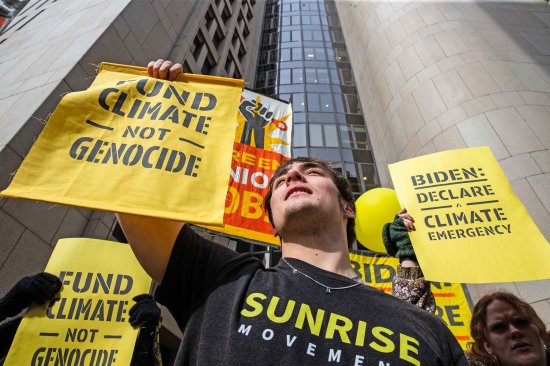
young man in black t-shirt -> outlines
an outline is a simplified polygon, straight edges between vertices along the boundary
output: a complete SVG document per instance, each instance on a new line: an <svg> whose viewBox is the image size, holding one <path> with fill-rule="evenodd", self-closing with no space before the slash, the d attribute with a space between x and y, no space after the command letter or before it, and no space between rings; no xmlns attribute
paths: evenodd
<svg viewBox="0 0 550 366"><path fill-rule="evenodd" d="M343 175L322 161L309 158L298 158L281 165L271 180L265 204L276 234L281 240L283 258L276 267L265 269L260 261L248 255L241 255L207 240L194 233L189 226L178 222L125 215L118 215L123 229L140 263L160 285L156 299L169 308L184 333L176 364L212 365L303 364L378 365L466 365L466 360L458 344L444 323L429 313L361 283L351 266L347 244L355 239L354 228L355 209L348 182ZM160 60L149 64L149 75L162 78L174 78L182 67Z"/></svg>

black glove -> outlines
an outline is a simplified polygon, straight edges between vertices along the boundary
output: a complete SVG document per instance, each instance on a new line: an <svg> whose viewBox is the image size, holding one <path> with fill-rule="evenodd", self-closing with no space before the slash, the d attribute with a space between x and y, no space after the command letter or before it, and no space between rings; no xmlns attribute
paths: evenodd
<svg viewBox="0 0 550 366"><path fill-rule="evenodd" d="M129 320L130 324L134 326L147 327L157 327L161 318L161 313L160 309L152 296L148 294L141 294L134 297L133 300L137 302L135 303L129 311L130 316Z"/></svg>
<svg viewBox="0 0 550 366"><path fill-rule="evenodd" d="M24 277L8 292L4 298L0 299L0 319L18 314L20 311L34 303L41 304L52 299L62 286L60 279L57 276L44 272L32 276Z"/></svg>
<svg viewBox="0 0 550 366"><path fill-rule="evenodd" d="M415 253L406 227L402 218L396 215L393 222L385 224L382 231L382 236L385 247L388 254L399 259L401 263L405 259L416 259Z"/></svg>

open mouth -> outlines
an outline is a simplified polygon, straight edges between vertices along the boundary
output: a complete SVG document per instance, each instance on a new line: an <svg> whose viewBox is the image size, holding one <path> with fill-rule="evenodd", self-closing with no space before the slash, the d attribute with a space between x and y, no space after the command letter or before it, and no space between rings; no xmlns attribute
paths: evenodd
<svg viewBox="0 0 550 366"><path fill-rule="evenodd" d="M305 187L301 186L295 186L287 191L284 199L287 200L291 195L302 192L305 193L310 194L312 193L311 190Z"/></svg>

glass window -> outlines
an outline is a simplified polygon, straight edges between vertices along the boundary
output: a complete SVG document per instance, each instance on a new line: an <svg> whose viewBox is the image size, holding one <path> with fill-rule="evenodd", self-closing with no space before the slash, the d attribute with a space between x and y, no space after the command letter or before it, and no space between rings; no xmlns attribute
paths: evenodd
<svg viewBox="0 0 550 366"><path fill-rule="evenodd" d="M307 98L307 106L308 106L307 110L311 112L317 112L321 110L320 107L318 94L312 93L308 93Z"/></svg>
<svg viewBox="0 0 550 366"><path fill-rule="evenodd" d="M308 153L307 148L293 148L292 151L292 156L295 157L304 156L308 156Z"/></svg>
<svg viewBox="0 0 550 366"><path fill-rule="evenodd" d="M334 52L332 48L328 48L326 49L327 55L327 59L330 61L334 60Z"/></svg>
<svg viewBox="0 0 550 366"><path fill-rule="evenodd" d="M292 80L294 84L302 84L303 82L303 69L301 68L294 68L296 69L292 69Z"/></svg>
<svg viewBox="0 0 550 366"><path fill-rule="evenodd" d="M305 41L309 41L313 40L313 34L311 30L303 30L303 40Z"/></svg>
<svg viewBox="0 0 550 366"><path fill-rule="evenodd" d="M291 70L289 69L281 69L280 72L280 81L279 79L280 84L291 84Z"/></svg>
<svg viewBox="0 0 550 366"><path fill-rule="evenodd" d="M306 48L308 47L304 48L305 60L313 60L315 59L315 55L314 50L313 48Z"/></svg>
<svg viewBox="0 0 550 366"><path fill-rule="evenodd" d="M297 41L301 41L301 33L298 29L297 31L292 31L292 41L296 42Z"/></svg>
<svg viewBox="0 0 550 366"><path fill-rule="evenodd" d="M313 40L316 41L323 41L323 37L322 32L318 31L314 31L313 34Z"/></svg>
<svg viewBox="0 0 550 366"><path fill-rule="evenodd" d="M281 42L290 42L291 40L291 32L287 31L283 31L282 33L281 31Z"/></svg>
<svg viewBox="0 0 550 366"><path fill-rule="evenodd" d="M345 147L350 148L354 146L353 137L353 132L350 126L344 125L340 125L340 133L342 146Z"/></svg>
<svg viewBox="0 0 550 366"><path fill-rule="evenodd" d="M279 93L278 98L284 101L289 101L291 97L291 95L289 94L280 94Z"/></svg>
<svg viewBox="0 0 550 366"><path fill-rule="evenodd" d="M291 49L281 49L280 52L280 61L290 61L291 59Z"/></svg>
<svg viewBox="0 0 550 366"><path fill-rule="evenodd" d="M322 125L324 126L325 146L330 147L337 147L339 146L336 125L330 124L325 124L327 125Z"/></svg>
<svg viewBox="0 0 550 366"><path fill-rule="evenodd" d="M341 49L334 49L335 59L338 62L346 62L347 60L347 56L345 50Z"/></svg>
<svg viewBox="0 0 550 366"><path fill-rule="evenodd" d="M324 147L322 148L310 148L309 151L310 152L310 156L329 161L335 161L340 160L340 152L338 148L330 148Z"/></svg>
<svg viewBox="0 0 550 366"><path fill-rule="evenodd" d="M343 43L344 42L344 38L343 37L342 32L338 31L332 31L331 33L332 37L332 41L335 42L339 42Z"/></svg>
<svg viewBox="0 0 550 366"><path fill-rule="evenodd" d="M305 111L305 94L303 93L294 93L292 96L293 111L297 112L301 111Z"/></svg>
<svg viewBox="0 0 550 366"><path fill-rule="evenodd" d="M341 94L334 94L335 108L336 112L341 113L346 113L344 106L343 98Z"/></svg>
<svg viewBox="0 0 550 366"><path fill-rule="evenodd" d="M306 117L305 113L294 113L293 116L293 122L306 122Z"/></svg>
<svg viewBox="0 0 550 366"><path fill-rule="evenodd" d="M337 69L330 69L331 80L333 84L339 84L339 80L340 80L339 76L338 71Z"/></svg>
<svg viewBox="0 0 550 366"><path fill-rule="evenodd" d="M356 145L355 147L361 149L367 149L368 147L367 133L365 128L360 126L354 126Z"/></svg>
<svg viewBox="0 0 550 366"><path fill-rule="evenodd" d="M300 48L292 48L292 59L293 61L297 61L302 60L302 49Z"/></svg>
<svg viewBox="0 0 550 366"><path fill-rule="evenodd" d="M351 185L352 191L355 192L360 192L362 191L356 167L356 165L352 163L346 163L345 165L346 175Z"/></svg>
<svg viewBox="0 0 550 366"><path fill-rule="evenodd" d="M306 133L306 125L304 124L294 124L293 129L293 134L292 145L295 147L305 147L307 146Z"/></svg>
<svg viewBox="0 0 550 366"><path fill-rule="evenodd" d="M355 114L360 113L358 97L354 94L346 94L345 96L347 111L347 113L350 113Z"/></svg>
<svg viewBox="0 0 550 366"><path fill-rule="evenodd" d="M276 50L271 50L273 51L269 51L268 63L276 63L277 61L278 55L278 51Z"/></svg>
<svg viewBox="0 0 550 366"><path fill-rule="evenodd" d="M332 98L331 94L320 94L320 97L321 111L326 112L333 112L334 110L333 101L332 103Z"/></svg>
<svg viewBox="0 0 550 366"><path fill-rule="evenodd" d="M292 25L300 25L300 16L298 15L294 16L292 16Z"/></svg>
<svg viewBox="0 0 550 366"><path fill-rule="evenodd" d="M306 68L306 82L309 83L317 83L318 81L317 82L316 70L312 68Z"/></svg>
<svg viewBox="0 0 550 366"><path fill-rule="evenodd" d="M311 23L311 21L310 16L306 15L303 15L301 20L303 25L310 25Z"/></svg>
<svg viewBox="0 0 550 366"><path fill-rule="evenodd" d="M288 16L283 16L282 19L282 25L285 26L290 26L291 24L291 18Z"/></svg>
<svg viewBox="0 0 550 366"><path fill-rule="evenodd" d="M330 27L331 26L333 26L337 27L341 24L339 24L339 20L337 15L329 15L328 18Z"/></svg>
<svg viewBox="0 0 550 366"><path fill-rule="evenodd" d="M324 146L323 142L322 125L314 124L309 124L309 126L310 146L313 146L320 147Z"/></svg>
<svg viewBox="0 0 550 366"><path fill-rule="evenodd" d="M315 59L318 60L325 60L325 55L324 48L315 48Z"/></svg>
<svg viewBox="0 0 550 366"><path fill-rule="evenodd" d="M318 82L320 83L327 84L329 83L328 70L326 69L317 69L317 74Z"/></svg>
<svg viewBox="0 0 550 366"><path fill-rule="evenodd" d="M352 81L353 81L352 77L351 70L347 69L341 69L340 72L342 83L345 85L352 85Z"/></svg>
<svg viewBox="0 0 550 366"><path fill-rule="evenodd" d="M341 125L340 128L342 144L345 147L349 147L357 149L368 149L367 133L366 128L362 126L346 125Z"/></svg>
<svg viewBox="0 0 550 366"><path fill-rule="evenodd" d="M373 165L367 164L359 164L359 168L363 183L367 186L364 188L367 188L371 186L376 184L375 174L375 170Z"/></svg>

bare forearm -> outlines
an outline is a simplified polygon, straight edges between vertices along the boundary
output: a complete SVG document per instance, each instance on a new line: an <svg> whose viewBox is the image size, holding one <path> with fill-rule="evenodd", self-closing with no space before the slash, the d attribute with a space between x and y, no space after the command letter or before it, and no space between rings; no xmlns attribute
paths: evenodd
<svg viewBox="0 0 550 366"><path fill-rule="evenodd" d="M178 234L184 223L170 220L140 216L125 214L117 214L116 216L133 251L137 259L145 270L157 283L161 283L166 270L173 246Z"/></svg>

